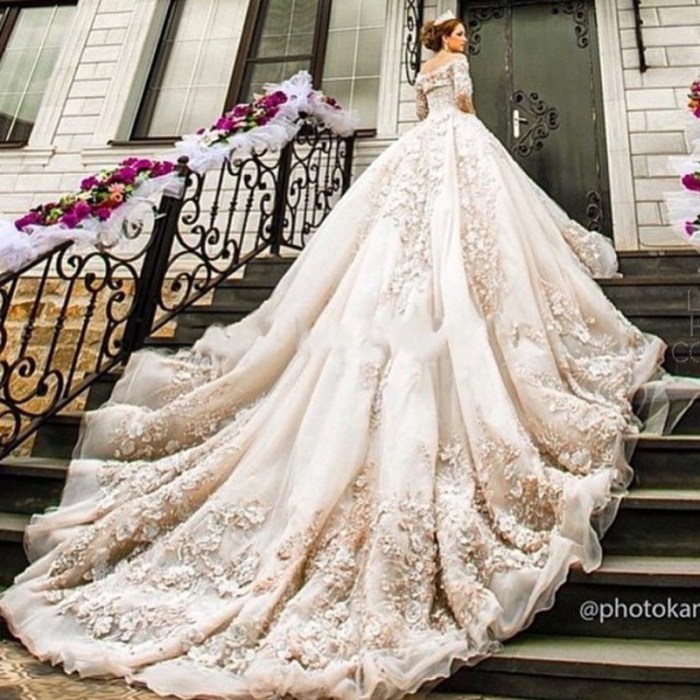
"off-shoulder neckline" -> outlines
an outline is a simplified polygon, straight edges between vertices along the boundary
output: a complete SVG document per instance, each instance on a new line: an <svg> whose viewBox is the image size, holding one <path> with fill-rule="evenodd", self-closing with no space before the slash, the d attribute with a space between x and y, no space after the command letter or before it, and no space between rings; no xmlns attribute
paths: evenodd
<svg viewBox="0 0 700 700"><path fill-rule="evenodd" d="M427 72L420 71L419 76L425 77L429 77L438 72L450 66L459 61L459 58L453 58L448 61L437 68Z"/></svg>

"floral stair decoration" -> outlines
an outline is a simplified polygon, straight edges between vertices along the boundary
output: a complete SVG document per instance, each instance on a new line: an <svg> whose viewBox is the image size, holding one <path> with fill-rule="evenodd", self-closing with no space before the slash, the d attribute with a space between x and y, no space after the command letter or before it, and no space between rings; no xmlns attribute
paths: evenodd
<svg viewBox="0 0 700 700"><path fill-rule="evenodd" d="M688 109L686 129L686 133L691 146L691 157L671 158L669 162L673 170L679 173L682 191L668 192L664 195L666 205L674 231L680 235L686 243L700 249L700 79L692 83L688 96Z"/></svg>
<svg viewBox="0 0 700 700"><path fill-rule="evenodd" d="M59 244L70 241L83 247L98 245L105 247L113 246L123 239L127 222L136 225L143 220L143 207L151 208L153 198L164 193L181 197L182 182L175 168L175 160L187 155L189 169L201 174L221 167L226 160L239 160L256 153L279 150L293 139L304 124L312 124L342 136L350 136L358 121L333 99L313 89L310 73L302 70L281 84L265 84L263 93L251 102L237 105L208 128L198 129L195 133L183 135L165 161L132 157L125 159L115 168L107 169L82 180L79 191L33 208L17 220L0 219L0 271L16 271Z"/></svg>

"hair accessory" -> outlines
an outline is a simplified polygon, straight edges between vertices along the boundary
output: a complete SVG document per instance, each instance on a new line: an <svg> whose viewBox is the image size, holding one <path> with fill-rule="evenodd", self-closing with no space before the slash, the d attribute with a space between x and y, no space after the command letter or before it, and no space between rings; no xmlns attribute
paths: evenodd
<svg viewBox="0 0 700 700"><path fill-rule="evenodd" d="M436 26L450 20L456 19L455 15L452 11L448 10L439 15L434 21L432 25Z"/></svg>

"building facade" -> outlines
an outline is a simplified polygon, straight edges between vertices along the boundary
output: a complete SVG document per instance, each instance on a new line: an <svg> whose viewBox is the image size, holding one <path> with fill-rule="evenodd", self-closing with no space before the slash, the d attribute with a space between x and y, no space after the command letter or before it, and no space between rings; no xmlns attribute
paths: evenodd
<svg viewBox="0 0 700 700"><path fill-rule="evenodd" d="M683 128L688 86L697 77L700 60L700 0L642 0L641 25L637 24L633 0L530 1L380 0L33 0L0 3L0 215L15 216L35 205L74 190L82 177L131 155L159 156L171 150L174 137L208 124L226 108L247 99L266 82L283 80L302 68L311 71L316 85L360 116L354 171L356 175L416 121L411 71L412 17L420 10L425 20L449 9L465 19L471 31L477 110L514 151L519 144L522 165L549 191L566 182L582 197L581 216L612 235L618 250L665 248L679 244L664 218L663 192L678 187L667 158L689 151ZM565 135L570 115L590 115L591 132ZM598 188L578 183L580 164L595 150L589 167L602 184ZM550 130L544 143L533 126L539 111L548 115ZM525 124L520 144L514 142L518 119ZM547 74L537 95L534 103L532 85ZM511 77L508 90L495 89L506 75ZM584 71L576 75L567 51ZM641 55L649 66L640 70Z"/></svg>

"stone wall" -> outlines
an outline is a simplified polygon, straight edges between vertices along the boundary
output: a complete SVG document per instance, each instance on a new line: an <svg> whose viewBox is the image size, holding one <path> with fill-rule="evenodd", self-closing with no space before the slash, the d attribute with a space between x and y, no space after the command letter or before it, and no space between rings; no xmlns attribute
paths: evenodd
<svg viewBox="0 0 700 700"><path fill-rule="evenodd" d="M639 241L642 248L665 247L679 240L670 232L662 203L663 192L678 188L678 178L668 167L669 156L687 153L690 149L684 136L685 109L689 84L700 75L700 0L644 0L642 7L643 31L648 69L645 73L639 72L639 59L635 34L633 12L627 0L618 0L623 65L637 211Z"/></svg>

